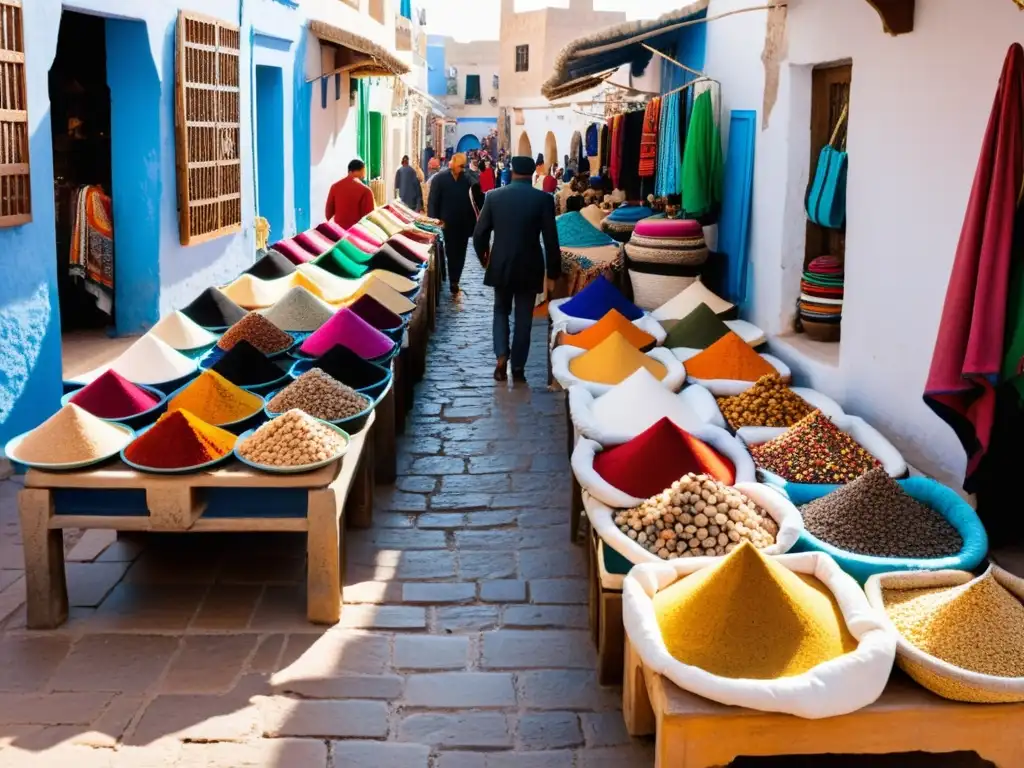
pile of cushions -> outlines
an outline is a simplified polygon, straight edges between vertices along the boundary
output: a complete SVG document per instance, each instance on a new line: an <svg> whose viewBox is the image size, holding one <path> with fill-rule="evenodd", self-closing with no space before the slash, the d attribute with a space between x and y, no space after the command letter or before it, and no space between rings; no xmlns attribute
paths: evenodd
<svg viewBox="0 0 1024 768"><path fill-rule="evenodd" d="M708 257L708 248L704 239L703 228L697 221L668 219L658 216L639 221L625 247L628 271L634 294L634 300L642 309L654 310L696 282Z"/></svg>
<svg viewBox="0 0 1024 768"><path fill-rule="evenodd" d="M798 304L798 313L800 322L808 336L818 341L838 341L840 337L840 328L844 290L844 275L843 266L839 259L833 256L822 256L811 261L807 266L801 281L801 292Z"/></svg>
<svg viewBox="0 0 1024 768"><path fill-rule="evenodd" d="M603 220L601 224L603 230L619 242L628 242L638 222L653 215L653 211L646 206L632 205L626 205L616 209Z"/></svg>

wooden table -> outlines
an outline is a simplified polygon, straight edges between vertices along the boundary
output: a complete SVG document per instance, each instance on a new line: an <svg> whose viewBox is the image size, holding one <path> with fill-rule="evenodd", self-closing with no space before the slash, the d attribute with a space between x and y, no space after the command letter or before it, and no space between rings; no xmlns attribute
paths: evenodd
<svg viewBox="0 0 1024 768"><path fill-rule="evenodd" d="M312 623L332 624L340 620L344 558L344 523L361 529L372 525L374 475L373 442L374 415L365 428L353 436L344 459L321 469L304 474L272 474L253 471L236 460L212 471L183 475L141 474L119 461L98 468L79 472L57 473L29 470L18 501L24 554L27 597L27 626L32 629L56 628L68 618L68 598L65 574L62 529L111 529L120 531L187 532L305 532L307 536L307 616Z"/></svg>
<svg viewBox="0 0 1024 768"><path fill-rule="evenodd" d="M601 685L614 686L621 684L623 675L623 658L625 635L622 614L622 603L621 574L616 577L617 588L610 585L612 578L605 566L604 544L595 533L591 533L588 550L588 596L590 629L597 653L597 664L598 680Z"/></svg>
<svg viewBox="0 0 1024 768"><path fill-rule="evenodd" d="M878 702L848 715L816 720L721 705L682 690L662 676L645 668L627 640L625 648L626 669L623 690L623 711L628 732L635 736L656 734L656 768L708 768L727 765L739 756L755 757L830 754L894 754L919 751L931 753L974 751L1000 768L1024 767L1024 704L974 704L949 701L928 692L897 671Z"/></svg>

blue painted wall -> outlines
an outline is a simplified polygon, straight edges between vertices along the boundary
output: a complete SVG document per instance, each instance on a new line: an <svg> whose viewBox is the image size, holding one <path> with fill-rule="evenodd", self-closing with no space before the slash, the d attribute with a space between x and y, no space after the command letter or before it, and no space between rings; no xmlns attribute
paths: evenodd
<svg viewBox="0 0 1024 768"><path fill-rule="evenodd" d="M256 65L256 105L258 213L269 220L272 233L283 233L285 225L285 163L283 73L279 67Z"/></svg>
<svg viewBox="0 0 1024 768"><path fill-rule="evenodd" d="M293 116L292 121L294 141L293 146L293 165L295 212L295 224L297 231L305 231L311 227L311 169L312 163L310 115L313 83L306 82L305 72L307 53L306 35L301 35L297 44L293 61Z"/></svg>
<svg viewBox="0 0 1024 768"><path fill-rule="evenodd" d="M442 97L447 96L447 86L444 44L432 44L428 38L427 58L428 72L428 91L431 96Z"/></svg>

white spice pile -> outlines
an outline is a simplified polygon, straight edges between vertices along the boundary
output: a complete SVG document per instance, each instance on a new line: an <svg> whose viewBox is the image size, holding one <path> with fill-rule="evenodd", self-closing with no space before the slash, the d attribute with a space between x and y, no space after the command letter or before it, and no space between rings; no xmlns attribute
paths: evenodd
<svg viewBox="0 0 1024 768"><path fill-rule="evenodd" d="M108 367L133 383L146 385L164 383L175 380L192 373L198 368L198 363L184 355L155 336L147 334L143 336L111 363ZM89 383L104 372L105 368L100 368L81 378L85 383Z"/></svg>
<svg viewBox="0 0 1024 768"><path fill-rule="evenodd" d="M218 336L210 332L179 311L174 311L164 317L148 332L176 350L189 350L213 344L218 340Z"/></svg>
<svg viewBox="0 0 1024 768"><path fill-rule="evenodd" d="M260 465L280 467L300 467L328 460L340 454L345 448L347 443L344 437L324 423L297 409L293 409L263 425L237 446L238 453L246 460Z"/></svg>
<svg viewBox="0 0 1024 768"><path fill-rule="evenodd" d="M334 309L303 286L294 286L270 308L260 312L277 327L287 331L298 332L310 332L318 330L334 314Z"/></svg>
<svg viewBox="0 0 1024 768"><path fill-rule="evenodd" d="M73 404L68 404L36 428L24 438L11 458L30 463L67 464L93 460L119 452L132 438L128 432L102 420Z"/></svg>
<svg viewBox="0 0 1024 768"><path fill-rule="evenodd" d="M281 391L268 402L268 409L273 413L281 413L294 409L299 409L318 419L326 421L336 421L354 416L369 407L370 401L350 387L336 380L318 368L312 368Z"/></svg>

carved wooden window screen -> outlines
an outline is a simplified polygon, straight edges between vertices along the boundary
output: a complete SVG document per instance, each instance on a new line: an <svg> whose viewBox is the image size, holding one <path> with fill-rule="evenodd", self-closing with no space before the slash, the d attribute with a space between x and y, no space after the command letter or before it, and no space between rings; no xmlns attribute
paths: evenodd
<svg viewBox="0 0 1024 768"><path fill-rule="evenodd" d="M180 242L184 245L192 245L241 230L241 192L239 64L240 35L238 27L209 17L180 12L177 24L176 99L175 122L176 130Z"/></svg>
<svg viewBox="0 0 1024 768"><path fill-rule="evenodd" d="M0 0L0 227L12 227L32 221L30 183L28 120L25 74L25 50L21 0Z"/></svg>

